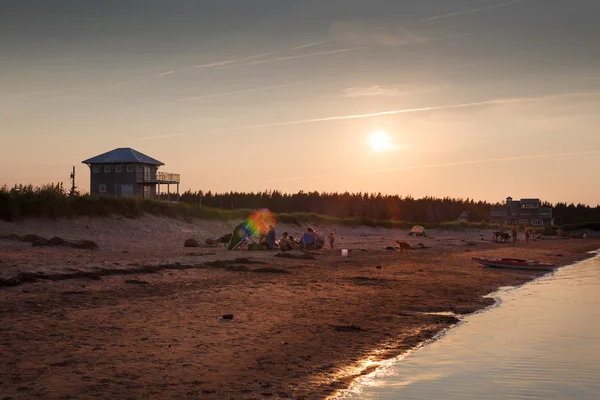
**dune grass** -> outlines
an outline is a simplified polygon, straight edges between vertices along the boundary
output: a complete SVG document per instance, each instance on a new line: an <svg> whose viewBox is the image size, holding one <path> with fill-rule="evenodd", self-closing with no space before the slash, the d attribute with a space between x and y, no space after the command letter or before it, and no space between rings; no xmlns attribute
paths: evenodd
<svg viewBox="0 0 600 400"><path fill-rule="evenodd" d="M73 218L78 216L105 217L116 215L132 218L137 218L147 214L189 220L196 219L226 221L242 221L253 210L243 209L224 210L187 203L176 203L138 198L104 197L97 197L86 195L69 196L60 183L38 187L20 185L9 189L5 186L0 189L0 219L7 221L17 221L29 218ZM340 218L315 213L293 212L291 213L277 213L277 220L281 223L297 225L322 225L367 226L394 229L408 229L415 225L421 225L426 229L466 230L470 229L483 230L497 227L485 222L452 221L433 223L424 223L388 220L379 220L363 217ZM584 229L600 230L600 223L583 223L564 226L565 231ZM556 227L545 227L535 229L542 233L550 235L556 234Z"/></svg>

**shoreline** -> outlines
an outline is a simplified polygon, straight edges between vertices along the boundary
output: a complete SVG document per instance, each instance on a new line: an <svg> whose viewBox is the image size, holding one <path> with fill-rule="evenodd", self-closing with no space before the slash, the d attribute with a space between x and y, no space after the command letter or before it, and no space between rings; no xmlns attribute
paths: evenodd
<svg viewBox="0 0 600 400"><path fill-rule="evenodd" d="M0 340L5 346L5 362L0 369L0 381L13 398L81 396L85 393L115 399L154 397L225 399L285 398L302 399L328 399L360 377L436 336L459 320L451 316L426 314L449 311L462 315L491 306L496 300L483 298L501 287L525 284L544 274L528 271L494 271L475 266L470 259L478 254L545 259L564 265L592 257L585 252L600 248L600 240L546 240L525 244L498 245L486 242L487 232L433 232L432 239L406 237L406 232L371 228L334 227L341 247L352 249L347 259L332 251L315 252L314 260L277 258L273 252L227 252L220 248L183 249L184 237L219 237L225 226L189 225L164 227L162 236L154 234L153 241L131 240L137 230L150 232L158 224L173 223L153 218L146 221L95 221L94 233L101 250L93 252L58 248L34 248L19 242L0 241L0 265L1 277L8 278L16 271L54 273L100 273L100 280L80 279L46 280L0 289L0 312L5 322L0 327ZM0 234L39 228L35 233L90 240L89 228L62 221L46 227L36 221L28 226L0 225ZM125 275L119 271L146 266L177 265L191 267ZM395 238L408 241L415 250L403 254L384 250ZM232 320L221 319L227 312L234 315ZM280 230L298 230L292 226L280 226ZM108 268L118 273L101 275ZM426 248L415 248L422 241Z"/></svg>
<svg viewBox="0 0 600 400"><path fill-rule="evenodd" d="M461 315L451 314L457 318L457 322L438 331L432 338L418 344L416 346L397 356L383 361L379 367L370 371L365 370L365 373L358 375L347 387L340 390L336 393L323 399L326 400L342 400L353 391L353 388L362 386L364 383L360 380L374 376L384 376L397 364L403 361L413 353L418 351L432 344L444 339L448 333L462 325L465 319L473 315L490 312L502 306L503 302L502 295L524 287L539 280L550 278L558 271L595 258L600 258L600 249L586 252L592 256L578 260L570 264L560 266L553 271L550 271L514 286L505 286L484 296L495 300L494 304L488 306L470 313Z"/></svg>

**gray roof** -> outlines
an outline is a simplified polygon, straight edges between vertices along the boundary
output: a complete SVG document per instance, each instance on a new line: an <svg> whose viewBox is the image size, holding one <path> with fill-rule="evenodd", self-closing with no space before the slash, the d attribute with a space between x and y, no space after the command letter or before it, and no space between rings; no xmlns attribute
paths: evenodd
<svg viewBox="0 0 600 400"><path fill-rule="evenodd" d="M137 163L161 166L165 164L131 148L118 148L113 150L91 158L83 161L81 163L90 164L101 164L124 163Z"/></svg>

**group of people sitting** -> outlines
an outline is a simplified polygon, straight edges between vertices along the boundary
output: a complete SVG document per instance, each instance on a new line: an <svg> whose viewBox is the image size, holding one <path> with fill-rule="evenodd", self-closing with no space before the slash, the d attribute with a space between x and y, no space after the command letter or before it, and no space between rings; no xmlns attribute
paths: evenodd
<svg viewBox="0 0 600 400"><path fill-rule="evenodd" d="M309 249L321 249L325 247L325 239L324 235L320 234L310 227L307 230L298 241L292 236L290 236L288 232L284 232L279 242L279 248L283 251L298 249L308 250ZM335 236L333 232L330 232L329 239L330 248L333 249L335 241Z"/></svg>
<svg viewBox="0 0 600 400"><path fill-rule="evenodd" d="M277 248L283 251L288 251L296 249L306 250L311 249L321 249L325 247L325 239L324 235L318 233L314 228L310 227L304 232L299 240L296 239L287 232L283 232L282 236L278 241L276 238L275 228L270 225L268 230L260 235L259 245L269 250ZM333 231L329 235L329 243L331 248L334 248L335 237Z"/></svg>
<svg viewBox="0 0 600 400"><path fill-rule="evenodd" d="M270 250L278 248L283 251L298 249L306 250L309 249L321 249L325 247L325 236L317 232L314 228L310 227L304 232L298 241L286 231L278 241L276 238L276 233L274 225L267 222L261 213L251 224L245 221L235 227L233 232L219 239L224 242L228 242L228 250L234 250L240 248L250 250ZM335 237L333 231L329 235L329 243L332 250L334 247ZM253 240L251 236L259 236L258 244Z"/></svg>

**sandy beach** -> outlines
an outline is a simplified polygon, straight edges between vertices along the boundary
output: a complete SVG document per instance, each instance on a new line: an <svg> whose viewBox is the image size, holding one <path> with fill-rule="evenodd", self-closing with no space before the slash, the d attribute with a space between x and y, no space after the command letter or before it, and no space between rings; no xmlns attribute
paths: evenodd
<svg viewBox="0 0 600 400"><path fill-rule="evenodd" d="M434 312L470 313L494 303L483 296L503 286L518 285L539 276L540 272L485 269L470 260L477 256L506 256L540 260L565 265L591 256L586 252L600 248L600 239L546 240L505 244L492 243L490 231L430 231L430 238L409 237L406 231L360 227L316 226L317 231L335 231L337 251L323 250L309 253L291 252L291 258L276 257L277 252L226 251L222 246L183 247L184 240L216 238L230 231L237 222L183 221L151 216L138 219L106 218L49 221L29 220L19 223L0 222L0 234L59 236L68 240L91 239L100 247L94 251L59 247L32 247L28 242L0 239L0 341L2 348L0 379L1 399L98 399L180 398L184 399L325 399L348 385L356 377L374 370L378 361L395 357L457 322L454 317L430 314ZM405 253L385 249L397 239L408 243L414 248ZM285 230L298 237L307 227L277 226L278 237ZM349 258L340 257L340 248L350 249Z"/></svg>

